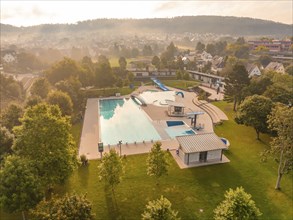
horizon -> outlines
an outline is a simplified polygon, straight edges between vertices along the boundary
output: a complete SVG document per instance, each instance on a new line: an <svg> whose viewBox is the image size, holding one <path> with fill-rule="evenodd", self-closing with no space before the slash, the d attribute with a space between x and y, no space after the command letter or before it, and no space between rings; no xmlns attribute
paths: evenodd
<svg viewBox="0 0 293 220"><path fill-rule="evenodd" d="M293 22L292 24L288 24L271 20L267 20L258 18L246 17L229 16L211 15L187 15L183 16L165 17L141 18L101 18L96 18L92 19L82 20L72 23L44 23L26 26L18 26L1 22L0 23L4 25L9 25L20 28L24 27L29 27L45 25L76 25L79 23L90 21L99 20L134 20L153 19L170 19L182 17L228 17L244 19L253 19L277 23L288 25L293 25Z"/></svg>
<svg viewBox="0 0 293 220"><path fill-rule="evenodd" d="M203 1L199 0L195 1L139 1L141 2L128 1L47 1L40 2L34 1L7 1L1 1L1 23L18 27L25 27L46 24L73 24L90 20L103 19L143 19L166 18L170 18L188 16L215 16L260 19L289 25L293 25L293 2L285 0L265 1L267 0L255 1L232 1L228 0L224 1ZM68 7L68 11L63 9Z"/></svg>

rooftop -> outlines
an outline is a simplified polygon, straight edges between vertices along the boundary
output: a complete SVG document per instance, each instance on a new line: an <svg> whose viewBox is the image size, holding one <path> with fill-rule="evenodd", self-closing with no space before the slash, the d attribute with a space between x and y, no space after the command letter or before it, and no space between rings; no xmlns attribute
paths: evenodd
<svg viewBox="0 0 293 220"><path fill-rule="evenodd" d="M201 134L192 135L180 136L176 137L176 138L180 145L182 150L186 153L190 153L208 151L214 150L225 149L227 148L220 138L214 133L203 133Z"/></svg>

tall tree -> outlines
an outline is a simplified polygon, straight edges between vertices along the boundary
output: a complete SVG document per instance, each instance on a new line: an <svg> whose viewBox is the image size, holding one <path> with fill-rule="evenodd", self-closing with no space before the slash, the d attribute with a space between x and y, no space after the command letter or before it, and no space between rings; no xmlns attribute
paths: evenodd
<svg viewBox="0 0 293 220"><path fill-rule="evenodd" d="M62 61L59 62L54 65L48 70L47 69L46 75L49 81L53 84L54 84L62 80L65 80L71 77L77 77L79 76L82 69L79 64L75 61L69 58L65 57Z"/></svg>
<svg viewBox="0 0 293 220"><path fill-rule="evenodd" d="M225 89L225 100L229 102L233 102L234 103L233 108L234 111L236 111L236 107L243 99L243 89L249 85L250 80L248 76L248 73L244 66L245 65L237 64L236 65L232 67L232 69L227 72L227 76L225 79L225 84L226 82Z"/></svg>
<svg viewBox="0 0 293 220"><path fill-rule="evenodd" d="M38 220L50 220L54 219L59 220L93 220L94 216L92 213L92 205L87 199L85 195L80 196L75 194L71 195L66 194L65 196L60 198L54 197L48 201L44 200L40 202L37 206L31 213L33 219Z"/></svg>
<svg viewBox="0 0 293 220"><path fill-rule="evenodd" d="M271 148L268 152L275 157L275 161L277 161L279 165L278 172L278 176L276 184L275 189L280 189L281 187L280 185L282 176L292 170L293 166L293 144L292 146L293 140L293 108L283 105L277 105L272 111L268 118L269 128L276 132L277 136L273 138L273 140L271 143Z"/></svg>
<svg viewBox="0 0 293 220"><path fill-rule="evenodd" d="M257 136L258 141L259 139L259 133L262 132L267 132L268 130L267 118L270 113L273 106L273 104L271 100L270 99L263 96L258 95L254 95L246 98L243 102L239 107L237 111L237 115L235 119L236 123L243 124L247 126L251 126L255 129Z"/></svg>
<svg viewBox="0 0 293 220"><path fill-rule="evenodd" d="M70 132L71 128L70 119L69 117L63 117L60 110L57 106L54 106L43 103L41 103L27 110L21 120L22 125L14 128L16 139L13 148L17 154L31 160L33 165L37 168L39 176L44 187L48 189L56 184L63 183L69 176L71 174L77 163L76 148L73 138Z"/></svg>
<svg viewBox="0 0 293 220"><path fill-rule="evenodd" d="M30 90L31 94L33 95L40 96L42 98L46 98L48 93L50 89L50 85L47 79L43 78L40 78L36 80L33 84Z"/></svg>
<svg viewBox="0 0 293 220"><path fill-rule="evenodd" d="M12 103L6 108L4 110L1 115L1 125L5 127L11 131L14 126L17 126L21 124L22 123L18 120L23 116L23 110L21 106Z"/></svg>
<svg viewBox="0 0 293 220"><path fill-rule="evenodd" d="M95 72L96 78L96 85L99 87L108 87L114 85L115 82L113 72L108 59L104 56L100 55L98 60L97 65Z"/></svg>
<svg viewBox="0 0 293 220"><path fill-rule="evenodd" d="M113 195L115 195L114 192L115 187L119 184L121 180L124 173L124 165L122 161L122 158L120 158L117 152L113 149L111 149L109 153L105 153L98 167L99 177L100 180L104 180L106 184L110 186L112 190Z"/></svg>
<svg viewBox="0 0 293 220"><path fill-rule="evenodd" d="M12 153L12 146L14 138L14 135L10 133L8 129L5 127L0 126L0 163L2 162L3 158L7 155Z"/></svg>
<svg viewBox="0 0 293 220"><path fill-rule="evenodd" d="M161 142L156 142L153 146L150 153L148 154L147 163L147 174L150 176L155 176L157 179L158 182L158 178L168 173L168 166L169 166L166 155L166 151L165 153L161 148Z"/></svg>
<svg viewBox="0 0 293 220"><path fill-rule="evenodd" d="M154 56L152 59L151 64L152 62L152 66L153 64L159 71L160 67L160 64L161 62L159 57L158 56Z"/></svg>
<svg viewBox="0 0 293 220"><path fill-rule="evenodd" d="M262 215L262 214L256 206L254 201L250 198L252 197L250 194L246 193L242 187L237 187L235 190L231 189L227 190L225 194L225 199L218 205L214 211L215 214L214 217L215 220L239 219L244 220L254 220L258 219L258 217Z"/></svg>
<svg viewBox="0 0 293 220"><path fill-rule="evenodd" d="M125 58L126 57L120 57L119 60L119 65L121 70L124 71L126 70L127 62Z"/></svg>
<svg viewBox="0 0 293 220"><path fill-rule="evenodd" d="M54 105L58 105L61 111L63 116L67 115L71 115L73 111L73 104L71 99L69 95L66 93L56 90L58 91L51 91L48 95L47 100L49 104Z"/></svg>
<svg viewBox="0 0 293 220"><path fill-rule="evenodd" d="M293 101L293 95L292 91L291 91L285 87L276 83L275 84L268 86L268 87L264 93L263 95L269 98L274 102L279 102L287 105L291 103L292 105Z"/></svg>
<svg viewBox="0 0 293 220"><path fill-rule="evenodd" d="M142 215L142 219L145 220L178 220L181 218L177 217L178 212L173 210L171 207L172 205L170 201L166 198L162 196L161 197L161 198L156 200L150 201L149 201L143 214Z"/></svg>
<svg viewBox="0 0 293 220"><path fill-rule="evenodd" d="M4 166L0 171L0 202L5 211L10 212L17 212L21 211L24 219L24 211L34 207L43 197L43 195L40 181L36 174L37 172L36 168L33 166L29 160L14 155L12 156L8 156L5 160Z"/></svg>
<svg viewBox="0 0 293 220"><path fill-rule="evenodd" d="M205 49L205 44L204 44L199 41L196 46L196 50L200 52L203 52Z"/></svg>

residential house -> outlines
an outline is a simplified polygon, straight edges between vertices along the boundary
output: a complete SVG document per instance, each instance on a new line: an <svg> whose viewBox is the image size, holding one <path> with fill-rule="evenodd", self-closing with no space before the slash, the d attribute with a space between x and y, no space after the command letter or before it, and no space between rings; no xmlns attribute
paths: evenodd
<svg viewBox="0 0 293 220"><path fill-rule="evenodd" d="M219 56L215 56L212 61L212 66L211 68L212 72L216 73L222 71L222 68L223 70L225 64L224 59L224 58Z"/></svg>
<svg viewBox="0 0 293 220"><path fill-rule="evenodd" d="M248 73L249 78L251 78L255 76L260 76L261 74L261 72L259 68L256 64L248 64L245 66Z"/></svg>
<svg viewBox="0 0 293 220"><path fill-rule="evenodd" d="M265 67L265 71L273 71L283 74L285 73L285 69L282 63L275 62L271 62Z"/></svg>
<svg viewBox="0 0 293 220"><path fill-rule="evenodd" d="M204 50L201 54L201 59L205 61L206 62L210 61L211 62L213 58L211 54L210 54L205 51Z"/></svg>

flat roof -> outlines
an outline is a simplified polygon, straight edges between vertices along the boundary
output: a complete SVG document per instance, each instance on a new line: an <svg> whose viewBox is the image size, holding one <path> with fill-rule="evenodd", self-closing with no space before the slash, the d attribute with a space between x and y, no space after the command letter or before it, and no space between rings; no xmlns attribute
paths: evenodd
<svg viewBox="0 0 293 220"><path fill-rule="evenodd" d="M166 100L166 103L170 106L183 107L185 107L183 103L171 101L170 100Z"/></svg>
<svg viewBox="0 0 293 220"><path fill-rule="evenodd" d="M218 150L223 149L227 149L227 148L220 138L214 133L204 133L202 134L180 136L176 137L176 138L180 145L183 152L187 153L191 153L207 151Z"/></svg>

